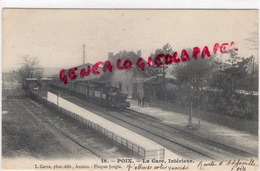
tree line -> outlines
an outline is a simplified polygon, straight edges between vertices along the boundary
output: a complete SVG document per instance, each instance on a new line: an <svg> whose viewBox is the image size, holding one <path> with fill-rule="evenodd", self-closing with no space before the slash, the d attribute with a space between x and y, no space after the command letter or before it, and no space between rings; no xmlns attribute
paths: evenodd
<svg viewBox="0 0 260 171"><path fill-rule="evenodd" d="M179 84L178 87L179 91L169 92L168 91L163 84L160 94L160 100L169 101L181 105L188 106L192 100L193 107L201 109L205 111L226 115L249 119L258 119L258 96L254 95L254 91L258 91L258 64L253 56L247 57L238 57L236 50L231 49L227 53L226 57L217 57L215 53L213 56L202 59L202 58L200 53L195 61L192 57L189 61L182 63L175 63L170 66L164 64L160 67L153 66L154 68L154 75L163 74L164 79L167 72L174 76ZM153 58L158 54L162 53L165 54L173 54L174 52L169 43L168 43L161 48L156 50L151 56ZM189 56L192 56L193 49L187 49Z"/></svg>

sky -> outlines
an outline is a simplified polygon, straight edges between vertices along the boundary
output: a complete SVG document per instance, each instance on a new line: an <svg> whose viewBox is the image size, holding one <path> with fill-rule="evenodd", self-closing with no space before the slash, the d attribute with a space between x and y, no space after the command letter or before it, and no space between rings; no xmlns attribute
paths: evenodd
<svg viewBox="0 0 260 171"><path fill-rule="evenodd" d="M251 37L253 32L258 33L258 10L109 10L51 9L3 9L2 38L2 70L5 71L21 66L23 56L28 55L32 57L38 57L41 66L45 68L51 68L53 67L63 69L81 65L83 62L83 43L85 46L86 62L93 63L106 60L109 52L117 53L124 50L137 52L140 48L142 52L142 57L146 59L158 48L162 48L165 44L169 43L174 51L181 53L182 49L192 48L196 46L202 48L207 45L211 52L215 43L228 43L235 42L238 49L238 56L247 57L254 55L258 62L258 50L248 50L252 47L249 42L245 40Z"/></svg>

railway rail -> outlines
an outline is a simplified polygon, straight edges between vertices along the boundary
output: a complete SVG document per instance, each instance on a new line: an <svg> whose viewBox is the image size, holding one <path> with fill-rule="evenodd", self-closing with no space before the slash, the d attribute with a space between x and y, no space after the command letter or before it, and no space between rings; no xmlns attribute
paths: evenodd
<svg viewBox="0 0 260 171"><path fill-rule="evenodd" d="M184 135L187 137L193 138L191 139L196 141L203 142L207 144L212 146L217 147L225 151L229 151L233 153L237 156L246 157L257 157L258 155L250 152L239 149L233 147L219 142L215 140L214 141L210 139L206 138L203 137L197 134L194 134L179 128L176 126L175 126L168 124L162 122L156 118L130 109L127 109L123 112L129 113L132 115L136 116L136 118L142 118L148 120L161 126L162 127L166 127L161 129L163 129L166 131L168 130L164 128L177 130L179 134Z"/></svg>
<svg viewBox="0 0 260 171"><path fill-rule="evenodd" d="M77 104L82 107L86 107L93 112L97 113L103 117L114 122L118 124L134 131L148 138L153 140L179 155L190 158L195 160L202 159L211 159L220 160L224 158L238 158L239 156L228 151L225 151L212 145L203 143L192 138L182 136L183 132L171 126L170 126L151 118L150 116L146 116L140 113L131 111L132 110L127 110L123 112L113 111L108 111L104 112L104 108L98 109L97 111L97 105L88 103L77 98L72 98L72 96L69 97L66 93L55 90L50 90L56 94L59 92L61 93L61 97L64 96L68 100L72 102ZM130 118L134 116L134 118Z"/></svg>
<svg viewBox="0 0 260 171"><path fill-rule="evenodd" d="M101 153L94 149L86 146L82 143L71 136L67 133L58 128L52 121L46 118L42 118L41 113L42 115L42 108L37 108L37 110L36 110L34 105L34 107L30 106L33 104L30 104L25 101L19 101L16 99L22 99L18 97L23 97L24 99L25 93L21 88L22 87L17 86L16 89L14 87L11 82L8 82L12 89L8 89L9 91L9 93L16 103L20 108L22 110L27 111L25 112L24 112L27 117L27 118L32 120L39 126L43 129L46 129L44 125L40 124L42 120L46 123L50 125L55 129L57 130L63 135L67 138L68 138L73 142L82 148L90 152L95 155L99 158L105 158L107 157L101 154ZM16 94L15 96L12 92L13 89ZM15 90L19 90L19 94L17 91Z"/></svg>

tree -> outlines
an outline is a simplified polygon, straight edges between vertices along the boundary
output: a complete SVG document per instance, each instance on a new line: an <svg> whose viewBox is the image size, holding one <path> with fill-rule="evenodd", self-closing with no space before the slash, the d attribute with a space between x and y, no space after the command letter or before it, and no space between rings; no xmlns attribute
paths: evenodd
<svg viewBox="0 0 260 171"><path fill-rule="evenodd" d="M258 89L258 59L255 63L255 59L252 55L252 59L251 62L247 65L247 69L250 74L250 78L246 78L245 82L247 83L250 82L252 84L251 89L251 94L253 94L253 91L257 91ZM259 37L258 28L258 24L255 24L256 30L252 32L251 32L249 37L245 39L243 39L247 41L251 44L248 46L250 46L249 50L258 50L259 46Z"/></svg>
<svg viewBox="0 0 260 171"><path fill-rule="evenodd" d="M213 72L216 65L215 64L214 57L206 58L202 59L200 54L197 59L192 58L189 61L177 64L177 66L174 71L173 73L175 76L180 85L180 90L182 93L182 97L185 97L180 100L185 100L182 103L190 104L190 116L188 120L188 127L193 127L192 120L192 108L198 106L203 107L207 106L208 100L208 86L209 78L211 78L212 72ZM191 58L192 55L192 49L188 49L187 52Z"/></svg>
<svg viewBox="0 0 260 171"><path fill-rule="evenodd" d="M252 90L253 85L252 84L252 80L254 73L249 74L248 66L253 59L253 56L247 58L241 57L237 57L237 53L234 51L229 51L230 55L228 60L221 64L227 66L223 70L217 71L213 74L213 78L211 81L211 86L215 91L214 96L212 96L212 111L215 112L233 116L251 119L255 118L255 105L253 99L254 99L253 95L249 96L244 92Z"/></svg>
<svg viewBox="0 0 260 171"><path fill-rule="evenodd" d="M171 47L169 43L165 44L162 48L158 49L156 49L154 53L151 54L151 62L152 60L151 69L152 67L155 71L154 75L162 74L166 68L168 66L166 65L165 64L163 60L161 61L163 64L163 65L159 67L154 64L154 62L153 62L158 54L162 54L166 55L168 54L172 55L173 53L172 47Z"/></svg>
<svg viewBox="0 0 260 171"><path fill-rule="evenodd" d="M246 39L245 40L249 42L250 42L250 46L252 46L248 49L251 50L258 50L258 46L259 48L258 43L259 42L258 39L259 35L258 37L258 31L255 31L250 33L252 34Z"/></svg>
<svg viewBox="0 0 260 171"><path fill-rule="evenodd" d="M183 89L190 94L192 92L198 92L202 90L207 82L207 81L211 76L213 71L216 66L216 62L214 61L214 57L207 58L203 59L201 59L200 55L198 55L198 59L194 60L193 58L189 61L185 63L176 64L178 65L175 69L173 74L174 74ZM189 49L187 51L190 57L191 56L192 56L192 51L193 50Z"/></svg>
<svg viewBox="0 0 260 171"><path fill-rule="evenodd" d="M159 67L157 65L156 67L154 63L152 63L151 68L153 68L155 72L154 75L163 74L163 92L165 99L165 101L167 101L166 86L165 75L166 75L165 71L168 67L163 60L161 61L163 65ZM166 55L168 54L172 55L173 53L172 47L171 47L169 43L165 44L161 49L156 49L154 54L151 54L151 58L153 62L154 60L158 54L162 54Z"/></svg>
<svg viewBox="0 0 260 171"><path fill-rule="evenodd" d="M27 78L41 78L43 75L43 68L39 66L39 61L37 57L29 57L28 55L24 55L21 63L22 66L21 67L19 70L19 73L22 78L22 79Z"/></svg>
<svg viewBox="0 0 260 171"><path fill-rule="evenodd" d="M211 86L217 89L222 91L225 95L234 93L238 90L247 90L248 86L244 84L243 79L244 79L249 76L247 70L247 66L252 59L252 57L246 58L237 57L237 53L233 50L229 52L230 56L228 60L223 64L220 64L227 66L227 67L220 71L216 71L214 75L214 79L212 79Z"/></svg>

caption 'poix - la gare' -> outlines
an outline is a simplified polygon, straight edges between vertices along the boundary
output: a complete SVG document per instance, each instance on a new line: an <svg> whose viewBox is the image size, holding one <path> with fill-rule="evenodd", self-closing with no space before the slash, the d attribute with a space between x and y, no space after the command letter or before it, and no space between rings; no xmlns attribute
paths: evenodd
<svg viewBox="0 0 260 171"><path fill-rule="evenodd" d="M162 61L164 57L164 61L167 66L168 65L174 63L189 61L190 60L190 56L189 55L185 49L183 49L181 53L181 58L177 58L178 53L174 51L173 55L167 54L158 54L153 61L155 65L159 67L163 65ZM239 51L238 50L238 49L234 47L236 43L232 42L230 43L232 44L224 43L221 45L217 43L216 43L213 48L213 52L215 55L218 49L219 49L222 54L224 54L231 50ZM91 74L91 70L94 75L99 75L98 67L103 63L100 61L91 66L93 67L87 66L87 70L84 66L80 72L80 78L85 78L83 77L88 76ZM205 56L210 57L211 57L210 51L209 50L207 46L205 46L202 51L201 51L199 47L194 47L192 56L196 61L198 56L201 52L201 56L202 60ZM124 63L121 59L117 59L117 65L116 63L117 70L127 70L131 69L133 63L129 60L125 60ZM75 68L69 69L68 74L69 79L74 81L77 77L77 76L75 72L79 69L76 66ZM143 72L145 69L146 65L144 61L145 61L141 56L136 62L136 66L142 70ZM108 69L111 73L113 68L113 67L110 61L105 61L103 68L103 72L106 72ZM66 84L68 79L66 73L65 75L64 70L61 70L59 76L60 80L64 82ZM151 57L148 57L147 66L150 67L151 65Z"/></svg>

